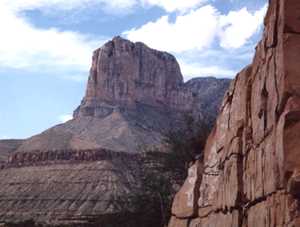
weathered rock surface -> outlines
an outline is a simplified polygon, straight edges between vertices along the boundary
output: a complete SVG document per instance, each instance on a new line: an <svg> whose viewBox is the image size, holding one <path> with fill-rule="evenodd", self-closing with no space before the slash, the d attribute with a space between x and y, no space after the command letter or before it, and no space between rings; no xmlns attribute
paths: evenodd
<svg viewBox="0 0 300 227"><path fill-rule="evenodd" d="M239 73L231 85L224 100L215 126L206 145L203 172L198 177L201 183L194 195L198 203L196 208L198 212L183 219L177 212L173 212L173 217L168 226L199 227L285 227L300 226L300 199L299 195L300 187L299 181L300 165L299 149L300 114L300 68L299 64L300 58L300 22L299 18L300 1L294 0L271 0L265 20L265 28L262 41L258 44L255 56L252 64ZM182 203L175 202L175 211L188 205L183 199ZM178 198L187 190L194 190L192 184L190 188L179 192Z"/></svg>
<svg viewBox="0 0 300 227"><path fill-rule="evenodd" d="M216 116L218 107L229 84L229 80L219 80L212 78L200 78L184 83L179 67L174 57L169 54L151 49L140 43L132 43L127 40L117 37L99 49L95 51L86 93L81 104L74 112L74 119L64 124L60 124L24 141L10 153L8 161L5 165L1 165L0 176L0 222L10 223L32 227L34 223L53 226L102 226L111 227L118 226L131 227L140 226L149 227L161 225L161 220L153 218L150 214L139 210L135 210L131 203L132 198L137 194L141 195L141 171L150 167L161 173L165 174L164 170L159 170L161 160L167 153L161 153L150 160L143 157L143 148L157 148L164 152L163 133L174 127L178 130L182 125L183 115L188 113L205 118L212 122ZM0 153L8 150L0 147ZM193 184L197 185L200 180L196 180Z"/></svg>
<svg viewBox="0 0 300 227"><path fill-rule="evenodd" d="M133 43L120 37L116 37L94 52L86 93L81 104L74 112L74 119L64 124L59 125L27 140L19 147L18 151L65 149L80 149L103 148L119 151L138 152L143 147L147 146L160 148L162 144L162 135L172 128L182 126L183 115L192 113L195 118L202 117L209 121L214 121L224 94L230 83L230 79L196 78L184 83L178 63L172 55L152 49L141 43Z"/></svg>
<svg viewBox="0 0 300 227"><path fill-rule="evenodd" d="M228 79L219 80L212 78L197 78L184 83L182 75L178 64L176 60L172 55L149 48L143 43L133 43L120 37L114 39L95 51L93 55L93 61L88 82L86 94L80 106L74 113L74 117L83 116L91 116L102 117L111 113L115 106L122 107L126 109L136 109L140 105L144 105L168 110L183 111L193 111L198 114L210 111L216 113L225 89L227 89L229 81ZM196 111L194 104L198 104ZM200 107L201 104L207 108Z"/></svg>
<svg viewBox="0 0 300 227"><path fill-rule="evenodd" d="M167 53L154 50L147 47L142 43L133 43L120 37L116 37L111 41L107 43L102 47L94 52L92 65L85 98L84 98L79 110L75 112L75 115L102 116L105 111L97 108L101 102L112 104L116 104L123 105L134 108L136 102L159 107L173 106L177 108L184 109L184 104L190 104L182 101L189 101L189 94L179 97L183 100L178 100L178 97L174 97L173 93L177 91L178 87L183 84L183 80L178 63L174 57Z"/></svg>
<svg viewBox="0 0 300 227"><path fill-rule="evenodd" d="M197 199L199 196L199 189L201 181L201 175L203 171L203 167L201 162L198 159L195 164L189 168L188 175L188 176L184 184L180 190L176 195L174 199L172 209L172 213L176 215L176 217L181 218L186 218L194 216L197 214Z"/></svg>

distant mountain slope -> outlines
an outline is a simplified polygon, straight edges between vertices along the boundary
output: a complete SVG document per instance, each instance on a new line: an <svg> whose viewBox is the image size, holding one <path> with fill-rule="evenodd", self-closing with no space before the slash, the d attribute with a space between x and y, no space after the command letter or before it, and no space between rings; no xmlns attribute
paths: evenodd
<svg viewBox="0 0 300 227"><path fill-rule="evenodd" d="M9 154L10 154L15 151L20 147L24 140L8 139L6 140L0 140L0 162L4 162L7 161Z"/></svg>

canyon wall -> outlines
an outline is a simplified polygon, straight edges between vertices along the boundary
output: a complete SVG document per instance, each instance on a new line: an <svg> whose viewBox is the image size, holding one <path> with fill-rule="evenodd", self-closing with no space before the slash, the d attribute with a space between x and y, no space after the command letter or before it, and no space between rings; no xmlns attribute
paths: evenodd
<svg viewBox="0 0 300 227"><path fill-rule="evenodd" d="M265 20L265 27L262 39L257 46L253 63L240 72L232 83L225 97L215 126L206 144L203 168L198 162L191 167L190 172L185 184L175 197L169 227L293 227L300 226L300 158L299 154L300 144L300 24L300 0L271 0Z"/></svg>

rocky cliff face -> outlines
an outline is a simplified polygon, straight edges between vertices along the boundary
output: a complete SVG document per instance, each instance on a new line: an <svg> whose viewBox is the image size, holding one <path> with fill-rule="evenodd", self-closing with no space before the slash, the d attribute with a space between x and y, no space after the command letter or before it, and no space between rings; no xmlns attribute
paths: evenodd
<svg viewBox="0 0 300 227"><path fill-rule="evenodd" d="M176 59L171 55L167 53L154 50L147 47L142 43L134 43L116 36L114 39L95 51L93 55L93 60L85 98L77 112L75 112L75 116L101 116L106 111L102 109L100 105L104 103L113 105L124 106L127 108L132 108L139 103L157 107L176 107L177 103L179 109L183 109L184 99L189 99L189 93L185 96L181 97L183 100L176 100L172 93L177 93L179 88L183 83L183 79Z"/></svg>
<svg viewBox="0 0 300 227"><path fill-rule="evenodd" d="M74 119L64 124L59 125L27 140L19 147L18 151L65 149L91 149L104 148L117 151L134 152L139 152L141 147L156 148L161 148L163 144L162 139L164 133L175 127L182 127L183 116L190 113L196 118L204 118L209 121L214 121L224 94L230 83L229 79L197 78L184 83L179 66L175 58L170 54L151 49L142 43L133 43L120 37L116 37L94 52L86 93L81 104L74 112Z"/></svg>
<svg viewBox="0 0 300 227"><path fill-rule="evenodd" d="M161 225L161 220L152 216L151 211L138 210L132 205L131 200L142 193L141 182L144 169L154 168L156 172L166 174L165 170L158 169L163 157L168 154L161 152L152 158L150 165L148 156L144 157L143 148L156 148L164 152L163 133L175 126L177 130L182 126L183 115L190 112L195 116L205 117L211 121L215 118L219 104L229 84L229 80L219 80L212 78L200 78L184 83L179 67L174 57L169 54L151 49L140 43L133 43L118 36L99 49L95 51L86 93L81 104L74 112L74 119L64 124L60 124L24 141L12 150L5 164L1 164L0 177L0 222L12 223L31 227L35 224L49 226L116 226L133 227L137 226L152 227ZM8 147L1 147L0 141L0 152L8 154ZM173 173L168 173L171 178Z"/></svg>
<svg viewBox="0 0 300 227"><path fill-rule="evenodd" d="M168 227L200 227L204 226L221 227L251 227L255 226L264 227L283 227L300 226L300 199L299 195L300 183L299 133L300 129L300 81L299 77L300 73L299 61L300 57L300 19L300 2L296 0L271 0L265 20L265 28L262 41L258 44L253 63L240 72L232 83L221 107L221 112L217 119L216 125L207 142L204 155L204 164L195 163L184 186L176 196L172 209L173 215Z"/></svg>
<svg viewBox="0 0 300 227"><path fill-rule="evenodd" d="M93 57L92 65L88 82L86 94L81 104L74 113L75 118L83 116L104 117L112 113L115 108L122 108L134 110L141 106L146 106L168 110L188 112L193 110L199 114L206 112L206 108L200 107L195 110L194 104L197 103L202 99L208 102L209 97L201 97L210 87L217 94L215 99L212 97L213 103L220 102L220 95L228 85L229 80L217 80L213 78L200 78L184 83L182 75L178 64L175 58L170 54L151 49L142 43L133 43L120 37L117 37L94 52ZM212 112L217 112L216 106L207 102L207 107L213 106ZM216 92L218 88L221 92Z"/></svg>

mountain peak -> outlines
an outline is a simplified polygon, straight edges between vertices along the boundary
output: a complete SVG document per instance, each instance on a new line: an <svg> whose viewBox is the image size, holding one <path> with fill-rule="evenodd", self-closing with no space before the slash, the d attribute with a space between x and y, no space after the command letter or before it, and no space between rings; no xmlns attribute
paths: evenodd
<svg viewBox="0 0 300 227"><path fill-rule="evenodd" d="M94 51L86 93L81 105L74 115L76 117L77 115L94 116L97 111L99 112L99 106L107 105L118 106L124 106L128 108L134 108L137 103L140 103L156 107L165 106L175 107L177 101L174 98L174 94L177 93L183 83L183 77L181 73L179 65L174 56L165 52L158 51L150 48L144 44L139 42L135 43L117 36L110 41L106 43L100 48Z"/></svg>

